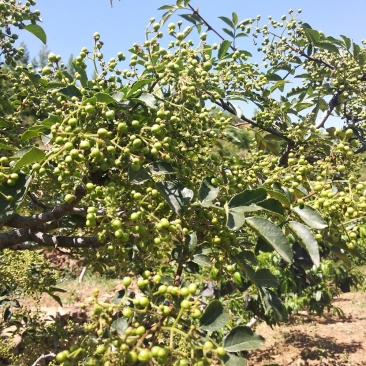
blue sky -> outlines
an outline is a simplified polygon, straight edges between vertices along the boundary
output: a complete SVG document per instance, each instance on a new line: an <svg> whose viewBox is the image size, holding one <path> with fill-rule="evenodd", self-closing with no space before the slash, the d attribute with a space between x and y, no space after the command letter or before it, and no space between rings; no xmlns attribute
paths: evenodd
<svg viewBox="0 0 366 366"><path fill-rule="evenodd" d="M93 36L94 32L99 32L104 43L103 52L106 61L121 51L127 55L133 43L142 43L145 39L145 30L150 18L155 17L157 21L164 12L157 10L161 5L174 4L176 0L113 0L113 8L108 0L38 0L35 9L40 9L43 22L42 26L47 34L47 44L49 51L61 56L66 64L71 53L75 58L83 47L92 50L94 43ZM262 16L262 26L267 21L268 15L278 20L291 9L295 10L302 9L301 19L309 24L315 29L323 31L327 35L337 37L341 34L346 35L358 44L366 37L365 15L366 11L366 0L219 0L192 0L191 5L195 8L199 8L199 12L215 29L220 30L225 24L217 17L223 15L231 18L231 12L236 12L241 20L248 18L254 18L258 15ZM21 31L19 40L25 42L32 58L37 55L42 46L42 42L26 31ZM252 37L240 38L239 48L248 50L253 53L254 61L261 61L255 54L256 49L253 45ZM340 126L341 121L332 117L327 121L327 126L331 125ZM213 34L209 35L208 42L213 43L221 41ZM121 65L122 70L128 65ZM91 67L88 73L92 73ZM177 17L171 20L176 21Z"/></svg>
<svg viewBox="0 0 366 366"><path fill-rule="evenodd" d="M42 26L47 34L48 40L47 45L51 52L61 55L66 62L71 54L77 56L82 47L93 48L93 35L96 31L100 33L105 44L103 51L106 58L114 57L118 51L126 52L134 42L139 43L143 41L145 28L151 17L158 19L162 12L157 10L161 5L173 4L176 0L120 0L115 0L112 9L109 0L38 0L35 8L40 9L43 22ZM316 29L321 30L328 35L336 36L343 34L360 43L362 39L366 39L366 28L365 24L366 0L296 0L197 0L192 0L191 4L194 8L198 7L202 16L218 29L224 24L217 17L221 15L230 17L233 10L239 15L239 19L256 17L259 13L264 21L270 15L279 20L282 15L287 13L289 9L302 9L301 19ZM31 57L35 57L43 45L40 41L25 31L21 31L19 38L27 44ZM250 37L241 40L248 43L248 48L252 46ZM213 37L211 42L220 42Z"/></svg>

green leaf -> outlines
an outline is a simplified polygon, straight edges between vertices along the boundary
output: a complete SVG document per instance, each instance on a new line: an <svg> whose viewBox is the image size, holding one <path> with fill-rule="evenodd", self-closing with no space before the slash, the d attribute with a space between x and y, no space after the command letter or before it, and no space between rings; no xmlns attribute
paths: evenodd
<svg viewBox="0 0 366 366"><path fill-rule="evenodd" d="M22 73L24 73L29 79L35 87L38 87L40 85L41 77L39 74L34 74L34 72L29 72L28 70L24 69L22 69Z"/></svg>
<svg viewBox="0 0 366 366"><path fill-rule="evenodd" d="M317 42L315 45L315 47L322 49L327 50L334 53L339 53L338 47L333 44L334 43L326 42Z"/></svg>
<svg viewBox="0 0 366 366"><path fill-rule="evenodd" d="M167 10L174 9L174 6L168 5L164 5L160 7L159 6L158 10Z"/></svg>
<svg viewBox="0 0 366 366"><path fill-rule="evenodd" d="M208 177L204 178L200 186L198 194L198 198L201 203L202 207L208 207L212 206L212 201L217 197L219 190L219 188L212 185L211 182L212 177Z"/></svg>
<svg viewBox="0 0 366 366"><path fill-rule="evenodd" d="M280 203L288 208L290 207L291 203L289 199L285 194L278 190L267 190L268 195L269 195L279 201Z"/></svg>
<svg viewBox="0 0 366 366"><path fill-rule="evenodd" d="M227 353L222 357L222 361L223 361L225 366L246 366L247 364L247 362L245 358L243 357L237 356L234 354Z"/></svg>
<svg viewBox="0 0 366 366"><path fill-rule="evenodd" d="M196 254L195 256L194 254L192 261L197 264L201 267L212 267L212 263L210 259L207 255L201 254Z"/></svg>
<svg viewBox="0 0 366 366"><path fill-rule="evenodd" d="M83 87L87 87L88 78L85 70L78 62L74 61L72 61L72 64L77 72L80 74L80 82Z"/></svg>
<svg viewBox="0 0 366 366"><path fill-rule="evenodd" d="M23 29L25 29L34 35L38 38L45 44L47 43L47 36L45 32L42 27L36 24L29 24Z"/></svg>
<svg viewBox="0 0 366 366"><path fill-rule="evenodd" d="M215 331L221 329L226 325L230 318L230 315L225 311L223 306L220 301L214 300L207 306L205 310L200 319L201 328L207 331Z"/></svg>
<svg viewBox="0 0 366 366"><path fill-rule="evenodd" d="M227 218L226 225L229 229L234 231L240 229L244 223L245 222L245 218L244 214L242 210L237 211L234 209L230 210L227 203L226 203L224 207L226 214Z"/></svg>
<svg viewBox="0 0 366 366"><path fill-rule="evenodd" d="M179 181L175 180L176 181L165 181L156 183L157 188L163 196L173 211L180 216L182 216L184 207L193 197L193 191L190 190L184 187Z"/></svg>
<svg viewBox="0 0 366 366"><path fill-rule="evenodd" d="M58 90L58 92L71 98L72 97L77 97L78 99L82 99L82 95L80 91L77 87L73 85L70 85L66 87Z"/></svg>
<svg viewBox="0 0 366 366"><path fill-rule="evenodd" d="M110 331L113 332L113 331L117 332L119 336L125 335L125 333L129 325L129 322L127 318L121 317L112 322L110 326Z"/></svg>
<svg viewBox="0 0 366 366"><path fill-rule="evenodd" d="M235 29L234 23L228 18L224 16L219 16L218 18L225 22L228 25L233 29Z"/></svg>
<svg viewBox="0 0 366 366"><path fill-rule="evenodd" d="M284 210L281 204L277 199L273 198L268 198L256 204L264 209L278 215L283 216L284 216Z"/></svg>
<svg viewBox="0 0 366 366"><path fill-rule="evenodd" d="M355 58L357 58L359 54L361 51L361 50L360 46L354 43L353 46L353 54Z"/></svg>
<svg viewBox="0 0 366 366"><path fill-rule="evenodd" d="M349 51L351 48L352 42L348 37L341 35L341 37L345 46L346 46L346 50Z"/></svg>
<svg viewBox="0 0 366 366"><path fill-rule="evenodd" d="M0 143L0 150L16 151L16 148L12 146L10 146L6 144Z"/></svg>
<svg viewBox="0 0 366 366"><path fill-rule="evenodd" d="M137 99L146 105L148 107L153 108L151 109L155 109L157 108L156 104L156 100L154 96L152 94L146 93L144 93Z"/></svg>
<svg viewBox="0 0 366 366"><path fill-rule="evenodd" d="M11 124L3 118L1 116L0 118L0 127L9 127Z"/></svg>
<svg viewBox="0 0 366 366"><path fill-rule="evenodd" d="M236 255L236 258L243 262L249 263L255 265L259 264L258 263L258 261L254 253L250 250L244 250L242 251ZM249 243L244 244L250 246L253 244Z"/></svg>
<svg viewBox="0 0 366 366"><path fill-rule="evenodd" d="M258 189L250 190L246 190L236 195L231 198L228 204L229 209L236 208L234 207L248 206L255 203L263 201L267 196L266 190L263 188L256 188Z"/></svg>
<svg viewBox="0 0 366 366"><path fill-rule="evenodd" d="M119 103L123 100L125 99L125 94L121 92L116 92L112 94L112 98L118 103Z"/></svg>
<svg viewBox="0 0 366 366"><path fill-rule="evenodd" d="M255 271L251 265L251 264L255 264L252 261L248 259L248 255L243 251L236 255L235 257L235 261L246 274L250 281L253 281L255 275Z"/></svg>
<svg viewBox="0 0 366 366"><path fill-rule="evenodd" d="M59 296L52 293L49 293L49 294L61 307L63 306L61 298Z"/></svg>
<svg viewBox="0 0 366 366"><path fill-rule="evenodd" d="M22 142L25 142L35 137L36 137L40 136L43 132L47 130L48 128L41 126L34 126L32 127L31 127L22 134L21 137Z"/></svg>
<svg viewBox="0 0 366 366"><path fill-rule="evenodd" d="M270 74L269 72L266 76L266 78L270 81L278 81L283 80L281 76L272 72Z"/></svg>
<svg viewBox="0 0 366 366"><path fill-rule="evenodd" d="M50 115L49 117L42 121L41 125L45 127L51 127L53 124L62 122L62 118L60 116L54 115Z"/></svg>
<svg viewBox="0 0 366 366"><path fill-rule="evenodd" d="M4 111L4 112L9 114L13 113L14 109L12 105L8 100L1 96L0 97L0 107L1 105Z"/></svg>
<svg viewBox="0 0 366 366"><path fill-rule="evenodd" d="M289 221L289 227L302 246L306 249L310 256L315 266L319 267L320 262L320 258L319 249L318 243L310 229L306 225L293 221Z"/></svg>
<svg viewBox="0 0 366 366"><path fill-rule="evenodd" d="M189 26L187 27L183 30L183 39L184 39L191 33L193 28Z"/></svg>
<svg viewBox="0 0 366 366"><path fill-rule="evenodd" d="M338 248L333 246L332 249L333 254L341 260L349 270L350 269L352 268L352 262L348 255Z"/></svg>
<svg viewBox="0 0 366 366"><path fill-rule="evenodd" d="M196 26L202 22L198 15L194 14L181 14L180 16Z"/></svg>
<svg viewBox="0 0 366 366"><path fill-rule="evenodd" d="M232 14L232 21L234 25L237 25L238 21L238 16L234 11Z"/></svg>
<svg viewBox="0 0 366 366"><path fill-rule="evenodd" d="M278 285L278 280L276 276L271 273L269 269L258 269L255 273L253 280L253 281L257 286L262 287L277 287Z"/></svg>
<svg viewBox="0 0 366 366"><path fill-rule="evenodd" d="M115 103L115 99L110 95L105 93L96 93L95 96L98 102L106 104L113 104Z"/></svg>
<svg viewBox="0 0 366 366"><path fill-rule="evenodd" d="M128 175L129 182L132 184L140 185L147 181L151 178L148 172L143 168L137 171L132 170L134 169L129 168Z"/></svg>
<svg viewBox="0 0 366 366"><path fill-rule="evenodd" d="M15 215L17 209L21 204L27 192L28 187L31 181L31 177L24 174L19 174L19 177L14 186L4 185L1 187L0 204L0 222L5 222ZM4 196L12 196L12 201L7 201Z"/></svg>
<svg viewBox="0 0 366 366"><path fill-rule="evenodd" d="M224 205L227 217L227 221L226 226L231 230L237 230L243 225L245 220L244 216L244 212L251 212L261 210L262 208L254 204L264 200L267 196L266 190L263 188L259 188L254 190L246 190L232 197L230 201Z"/></svg>
<svg viewBox="0 0 366 366"><path fill-rule="evenodd" d="M283 321L287 319L287 311L284 305L280 299L272 290L265 288L260 288L260 290L262 294L262 299L265 310L266 308L266 313L271 312L276 320L279 321Z"/></svg>
<svg viewBox="0 0 366 366"><path fill-rule="evenodd" d="M319 212L313 208L307 205L302 205L304 206L297 206L292 209L293 213L294 211L304 223L312 228L321 230L322 229L326 228L328 226L327 224L321 216Z"/></svg>
<svg viewBox="0 0 366 366"><path fill-rule="evenodd" d="M133 95L135 92L140 91L141 91L143 86L150 84L155 80L153 79L149 78L151 79L142 79L135 82L128 91L126 95L127 98Z"/></svg>
<svg viewBox="0 0 366 366"><path fill-rule="evenodd" d="M285 260L290 263L292 262L293 258L293 253L290 245L287 238L279 227L272 222L267 219L260 217L249 217L245 219L245 223L258 235L265 241L273 247L281 256Z"/></svg>
<svg viewBox="0 0 366 366"><path fill-rule="evenodd" d="M280 80L276 82L275 81L274 85L271 86L269 90L271 91L269 92L272 92L277 89L280 89L278 90L283 91L284 89L284 85L290 81L284 80Z"/></svg>
<svg viewBox="0 0 366 366"><path fill-rule="evenodd" d="M197 243L197 235L193 232L188 234L185 237L185 247L186 247L189 254L191 254L196 249Z"/></svg>
<svg viewBox="0 0 366 366"><path fill-rule="evenodd" d="M164 162L153 162L147 166L147 169L149 169L151 174L156 175L175 174L175 171L171 165L171 164Z"/></svg>
<svg viewBox="0 0 366 366"><path fill-rule="evenodd" d="M253 350L260 348L264 343L265 339L261 336L257 334L253 333L250 327L244 326L238 326L233 328L224 340L223 345L226 351L231 352L237 352Z"/></svg>
<svg viewBox="0 0 366 366"><path fill-rule="evenodd" d="M221 60L225 57L227 52L229 49L231 45L231 41L225 40L221 42L218 51L218 59Z"/></svg>
<svg viewBox="0 0 366 366"><path fill-rule="evenodd" d="M117 305L121 303L126 293L126 290L124 289L122 289L118 291L117 290L111 301L112 303Z"/></svg>
<svg viewBox="0 0 366 366"><path fill-rule="evenodd" d="M303 27L305 34L308 39L309 43L315 44L318 42L319 42L321 35L317 30L311 29L304 27Z"/></svg>
<svg viewBox="0 0 366 366"><path fill-rule="evenodd" d="M231 37L234 38L234 33L230 30L226 28L223 28L222 30Z"/></svg>
<svg viewBox="0 0 366 366"><path fill-rule="evenodd" d="M28 165L32 163L41 161L45 156L45 152L34 146L33 147L21 150L18 151L15 156L18 159L15 165L13 166L12 171L14 172L18 171L21 167Z"/></svg>

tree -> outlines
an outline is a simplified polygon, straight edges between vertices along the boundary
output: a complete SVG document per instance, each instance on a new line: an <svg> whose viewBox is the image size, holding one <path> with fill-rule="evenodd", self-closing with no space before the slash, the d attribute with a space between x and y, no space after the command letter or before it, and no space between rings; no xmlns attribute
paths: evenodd
<svg viewBox="0 0 366 366"><path fill-rule="evenodd" d="M67 71L72 75L76 72L75 68L73 64L74 58L72 54L71 54L68 60L67 67Z"/></svg>
<svg viewBox="0 0 366 366"><path fill-rule="evenodd" d="M61 351L46 341L61 328L47 328L38 338L39 355L32 349L31 362L43 353L64 366L84 361L86 365L158 364L201 365L218 363L243 365L247 352L262 345L265 339L251 330L253 316L274 325L285 321L289 312L295 312L304 307L319 314L332 307L331 301L344 283L357 284L360 278L352 272L354 265L363 258L365 229L365 183L359 180L360 157L366 146L364 137L366 62L365 48L354 43L347 37L331 38L303 23L292 10L279 22L272 19L261 27L259 18L240 21L234 12L231 18L220 17L225 24L222 33L201 31L214 28L186 0L165 6L161 20L151 19L144 44L132 47L128 70L118 69L118 63L126 59L122 52L108 61L103 60L101 35L94 33L94 51L82 50L73 63L76 73L70 76L56 55L50 53L40 72L20 65L12 71L2 68L0 72L15 83L11 95L0 95L3 136L1 140L0 259L11 268L37 260L40 264L30 278L24 271L11 270L10 280L1 284L1 292L8 300L4 314L7 324L23 325L24 320L11 311L18 291L47 292L56 298L55 277L49 264L36 255L35 250L45 248L81 255L86 263L100 271L112 268L121 276L125 289L118 292L112 302L102 302L95 292L88 301L93 311L88 326L64 329ZM226 154L220 142L244 124L250 127L255 141L244 156ZM250 52L235 47L239 37L251 37L258 45L264 63L250 62ZM253 102L259 111L252 117L244 115L238 101ZM344 128L323 128L332 114L343 118ZM88 80L86 59L94 61L96 79ZM192 26L184 27L182 21L167 24L171 15L177 12ZM35 114L36 120L25 127L21 118L22 112ZM2 4L10 16L19 8ZM160 43L165 36L172 40L166 50ZM196 44L188 37L196 31L199 37ZM302 81L291 86L290 80Z"/></svg>

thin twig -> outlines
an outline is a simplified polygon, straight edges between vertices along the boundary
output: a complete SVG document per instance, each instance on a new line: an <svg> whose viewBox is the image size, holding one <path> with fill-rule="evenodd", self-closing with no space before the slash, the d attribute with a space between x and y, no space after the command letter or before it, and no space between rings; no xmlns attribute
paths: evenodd
<svg viewBox="0 0 366 366"><path fill-rule="evenodd" d="M280 131L269 127L267 127L260 125L253 120L249 118L244 115L238 116L234 107L230 102L226 102L222 99L214 101L216 104L226 111L234 115L242 121L243 121L259 129L270 133L281 138L286 141L294 143L294 141L281 133ZM239 126L243 123L238 122L235 126Z"/></svg>
<svg viewBox="0 0 366 366"><path fill-rule="evenodd" d="M316 129L322 128L334 109L339 103L339 97L341 93L340 91L336 91L333 95L327 106L327 108L323 113L322 115L316 123L315 126Z"/></svg>
<svg viewBox="0 0 366 366"><path fill-rule="evenodd" d="M52 353L48 353L50 354L43 354L39 357L38 358L31 366L38 366L38 362L44 359L51 358L55 358L56 356L56 354Z"/></svg>
<svg viewBox="0 0 366 366"><path fill-rule="evenodd" d="M218 33L199 13L197 9L196 11L191 5L188 5L189 9L202 20L202 21L207 27L210 32L210 30L212 31L222 40L224 41L226 39ZM230 44L230 48L234 51L236 51L236 48L231 45Z"/></svg>
<svg viewBox="0 0 366 366"><path fill-rule="evenodd" d="M79 284L81 284L84 276L86 272L87 268L88 267L84 266L80 274L78 281Z"/></svg>

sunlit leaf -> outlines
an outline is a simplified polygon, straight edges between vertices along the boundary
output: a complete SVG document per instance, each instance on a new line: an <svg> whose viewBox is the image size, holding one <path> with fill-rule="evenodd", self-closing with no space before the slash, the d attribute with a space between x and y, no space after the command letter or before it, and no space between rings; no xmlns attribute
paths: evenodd
<svg viewBox="0 0 366 366"><path fill-rule="evenodd" d="M129 325L129 320L126 318L122 317L113 321L110 326L110 330L111 332L116 331L120 336L125 335L125 333Z"/></svg>
<svg viewBox="0 0 366 366"><path fill-rule="evenodd" d="M156 100L155 98L152 94L146 93L144 93L137 99L142 102L147 106L153 109L155 109L157 108L156 104Z"/></svg>
<svg viewBox="0 0 366 366"><path fill-rule="evenodd" d="M42 27L37 24L30 24L26 26L25 26L24 30L25 29L34 35L38 38L45 44L47 43L47 36L45 32Z"/></svg>
<svg viewBox="0 0 366 366"><path fill-rule="evenodd" d="M324 219L323 219L318 211L311 207L307 205L302 205L304 206L297 206L292 209L299 217L305 224L315 229L323 229L327 227L328 226Z"/></svg>
<svg viewBox="0 0 366 366"><path fill-rule="evenodd" d="M289 227L301 245L301 246L305 248L309 254L315 266L318 267L320 263L320 259L319 248L318 243L314 235L309 228L305 225L294 221L289 221Z"/></svg>
<svg viewBox="0 0 366 366"><path fill-rule="evenodd" d="M253 333L250 327L244 326L237 326L231 330L224 340L224 344L223 345L226 351L231 352L237 352L253 350L260 348L264 343L265 339L261 336L257 334Z"/></svg>
<svg viewBox="0 0 366 366"><path fill-rule="evenodd" d="M44 157L45 155L44 151L34 146L33 147L21 150L18 151L15 156L16 156L16 162L12 169L14 172L18 171L21 167L37 162L41 161Z"/></svg>
<svg viewBox="0 0 366 366"><path fill-rule="evenodd" d="M212 205L212 201L217 197L219 191L218 187L211 184L212 177L206 177L202 182L199 189L198 198L200 201L202 206L205 207L209 207Z"/></svg>
<svg viewBox="0 0 366 366"><path fill-rule="evenodd" d="M231 42L227 40L225 40L221 42L218 50L218 59L220 60L224 58L231 45Z"/></svg>
<svg viewBox="0 0 366 366"><path fill-rule="evenodd" d="M293 258L293 254L292 249L286 237L280 228L275 224L267 219L260 217L249 217L245 219L245 223L254 231L265 241L273 247L281 256L285 260L290 263L292 262Z"/></svg>

